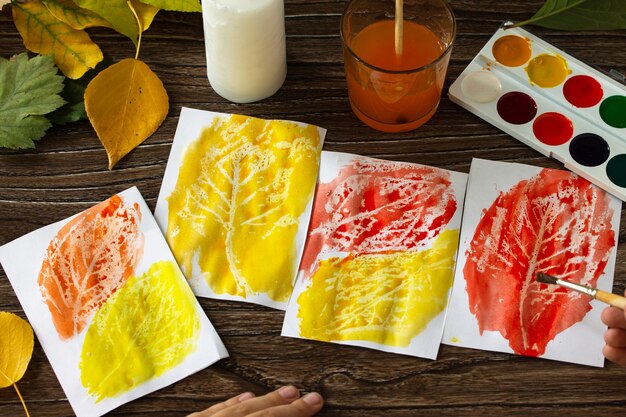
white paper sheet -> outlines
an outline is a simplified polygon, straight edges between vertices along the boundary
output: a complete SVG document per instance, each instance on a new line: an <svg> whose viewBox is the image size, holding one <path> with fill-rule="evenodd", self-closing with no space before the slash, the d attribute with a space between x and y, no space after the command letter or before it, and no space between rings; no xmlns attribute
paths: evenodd
<svg viewBox="0 0 626 417"><path fill-rule="evenodd" d="M75 413L80 417L97 417L125 403L171 384L205 368L228 355L219 337L200 306L189 291L189 309L195 309L199 325L196 342L196 348L185 356L182 362L161 374L117 395L97 401L97 397L90 395L81 382L80 357L85 337L96 313L125 289L123 285L101 306L92 313L82 331L65 340L61 339L54 325L50 309L42 297L42 292L38 283L38 277L49 245L60 229L76 216L67 219L39 229L0 247L0 261L30 322ZM137 188L133 187L119 194L126 206L138 205L141 216L139 231L143 233L144 243L143 252L131 275L140 277L157 261L169 261L178 272L175 260L147 206ZM181 273L178 277L183 293L188 288ZM140 306L143 300L137 300Z"/></svg>
<svg viewBox="0 0 626 417"><path fill-rule="evenodd" d="M196 198L196 193L189 184L181 185L179 180L185 156L203 134L215 121L220 120L218 127L228 123L232 115L183 108L180 117L155 211L155 217L176 256L180 259L185 256L194 257L189 261L190 267L181 266L195 294L202 297L251 302L284 310L295 279L296 269L302 253L312 204L316 173L319 165L319 156L326 130L316 127L319 140L311 154L315 159L315 171L306 186L292 194L305 195L306 189L310 189L310 198L298 217L287 216L272 222L274 228L297 224L297 230L294 237L271 252L271 239L262 228L259 232L252 230L246 238L250 245L255 245L262 250L268 250L268 256L248 270L273 269L277 271L291 270L290 276L280 273L268 273L267 279L288 287L288 291L282 291L283 299L276 299L266 291L249 288L245 291L226 290L224 286L230 285L224 272L216 273L213 278L209 267L201 268L201 258L209 256L197 246L177 251L171 240L173 235L178 232L169 223L170 202L174 192L193 193L192 198ZM227 190L217 182L227 178L233 188L239 186L238 180L247 181L229 171L231 163L238 163L253 154L264 158L272 152L266 142L257 146L254 138L247 138L227 150L220 144L206 144L206 151L200 159L211 152L211 162L202 161L220 168L198 169L197 176L204 176L193 184L194 189L203 188L202 197L212 201L202 206L202 216L212 217L210 229L202 239L204 243L216 240L227 240L226 234L231 233L236 236L234 221L236 216L246 216L250 223L252 216L234 202L237 197L235 191ZM212 251L206 251L228 259L213 260L225 266L227 273L233 276L240 274L245 285L251 285L257 277L241 275L238 267L233 267L233 263L239 262L247 256L237 256L235 244L220 244ZM299 150L313 145L302 137L290 142L283 138L282 149L295 149L294 158L303 153ZM282 179L269 173L264 178L263 168L259 168L257 177L261 178L255 191L279 184ZM215 153L228 162L222 165L216 164ZM305 127L310 125L296 122L287 122L295 126ZM188 210L198 217L197 207ZM268 201L277 196L268 193ZM277 193L282 192L283 185L279 185ZM208 228L205 221L204 225L195 228ZM215 202L216 195L223 200ZM231 143L242 137L238 135ZM209 285L210 280L216 288ZM214 188L214 181L219 189ZM241 154L233 156L237 151ZM268 207L275 203L269 202ZM265 214L273 209L269 208ZM246 223L240 220L239 224Z"/></svg>
<svg viewBox="0 0 626 417"><path fill-rule="evenodd" d="M350 154L323 152L318 186L308 238L296 285L288 307L282 331L283 336L312 339L370 348L432 359L436 358L442 334L447 302L451 288L467 175L460 173L414 164L379 160Z"/></svg>
<svg viewBox="0 0 626 417"><path fill-rule="evenodd" d="M541 339L542 331L538 329L551 319L525 307L525 302L506 302L511 297L522 299L518 294L528 294L533 297L544 291L551 291L559 287L545 286L525 292L512 285L502 285L498 291L493 287L492 307L487 307L487 301L472 302L478 311L484 311L485 316L505 305L500 316L511 326L507 332L512 343L501 334L499 326L486 325L481 334L477 315L471 313L465 269L468 259L473 259L469 268L478 265L484 272L480 281L485 284L518 267L526 271L525 279L519 279L518 288L533 284L536 273L541 272L557 275L567 267L571 273L579 273L581 268L594 271L599 263L592 260L581 266L576 264L585 261L585 255L577 252L578 243L567 247L566 236L576 239L583 239L586 228L583 224L599 212L605 213L604 237L610 237L612 231L615 244L610 250L594 251L602 258L606 252L606 264L595 285L599 288L611 292L621 209L621 201L597 188L584 188L589 195L594 195L594 201L607 202L608 212L596 207L596 212L580 214L579 223L567 223L560 217L555 221L556 214L574 209L579 210L589 205L581 199L572 204L562 203L572 198L573 187L561 186L558 192L551 192L545 181L533 188L543 195L542 199L528 198L529 192L521 197L517 212L524 216L512 216L508 201L498 204L498 224L478 237L475 232L486 213L499 196L511 195L509 191L523 180L531 181L542 173L542 168L520 164L473 159L472 163L464 212L459 255L455 273L455 280L443 336L443 344L511 353L515 352L544 358L600 367L605 363L602 353L604 327L599 317L605 305L595 300L591 301L591 310L577 323L557 334L545 347L545 352L540 354L542 343L532 342ZM515 245L500 246L497 261L487 257L484 247L489 246L496 248L513 234L503 225L512 218L517 218L513 225L516 234L522 236ZM555 181L559 178L578 178L573 174L565 171L545 170L545 177ZM480 253L469 251L473 239L483 239L490 236L487 244L483 245ZM534 299L534 303L540 311L546 305L558 302L554 299ZM514 317L526 317L536 313L533 320L524 321L525 325L513 326ZM514 326L522 333L521 345L513 335ZM569 297L578 296L573 291L557 297ZM524 248L529 257L520 257L520 248ZM498 261L507 266L496 272ZM561 312L555 323L569 315ZM592 237L590 242L596 242L600 238ZM545 230L559 230L550 234ZM486 327L499 327L492 331Z"/></svg>

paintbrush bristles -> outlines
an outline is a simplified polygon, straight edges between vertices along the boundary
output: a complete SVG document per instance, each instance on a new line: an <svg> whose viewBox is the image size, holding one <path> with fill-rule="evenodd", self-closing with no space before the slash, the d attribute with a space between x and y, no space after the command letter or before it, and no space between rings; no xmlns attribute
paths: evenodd
<svg viewBox="0 0 626 417"><path fill-rule="evenodd" d="M536 280L541 283L557 285L557 278L554 277L543 273L538 273L536 276Z"/></svg>

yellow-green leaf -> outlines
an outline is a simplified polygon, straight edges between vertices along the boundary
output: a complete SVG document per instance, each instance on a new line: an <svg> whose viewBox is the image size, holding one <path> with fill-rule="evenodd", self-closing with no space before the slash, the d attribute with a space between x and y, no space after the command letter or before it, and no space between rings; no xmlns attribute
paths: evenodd
<svg viewBox="0 0 626 417"><path fill-rule="evenodd" d="M168 97L161 81L144 62L135 59L129 58L121 61L100 72L87 87L85 94L85 106L88 117L108 155L110 170L124 156L154 133L166 117L169 108Z"/></svg>
<svg viewBox="0 0 626 417"><path fill-rule="evenodd" d="M88 70L95 67L103 58L100 48L93 42L84 30L76 30L55 18L40 0L32 0L25 3L12 3L13 21L24 41L26 48L33 52L44 54L52 54L56 64L67 78L78 79Z"/></svg>
<svg viewBox="0 0 626 417"><path fill-rule="evenodd" d="M104 27L113 28L112 24L102 17L90 10L80 7L72 0L42 0L51 13L58 19L69 25L75 29L83 29L93 27ZM131 2L140 19L143 30L148 29L159 9L143 3L137 0L132 0Z"/></svg>
<svg viewBox="0 0 626 417"><path fill-rule="evenodd" d="M195 306L195 299L175 263L162 260L152 265L146 274L138 277L131 277L123 287L98 310L86 334L80 359L81 381L90 394L97 396L97 401L123 393L146 381L159 376L183 362L185 357L196 350L200 331L200 322Z"/></svg>
<svg viewBox="0 0 626 417"><path fill-rule="evenodd" d="M4 388L12 385L21 379L25 372L28 364L31 358L34 344L34 338L32 328L27 322L16 315L8 312L0 312L0 388Z"/></svg>
<svg viewBox="0 0 626 417"><path fill-rule="evenodd" d="M107 27L112 28L111 24L100 16L89 10L79 7L71 0L41 0L55 18L67 24L77 30L93 27Z"/></svg>
<svg viewBox="0 0 626 417"><path fill-rule="evenodd" d="M202 12L201 4L199 0L143 0L144 3L148 4L161 9L172 11L189 12Z"/></svg>
<svg viewBox="0 0 626 417"><path fill-rule="evenodd" d="M147 30L150 26L159 9L150 5L141 2L137 0L131 0L131 3L136 12L139 17L142 27L143 31Z"/></svg>
<svg viewBox="0 0 626 417"><path fill-rule="evenodd" d="M136 44L138 40L139 28L135 17L126 0L75 0L75 3L79 6L94 12L111 23L112 27L120 33L128 37ZM132 1L132 5L140 18L143 30L147 29L158 11L158 9L152 6L140 3L139 1Z"/></svg>

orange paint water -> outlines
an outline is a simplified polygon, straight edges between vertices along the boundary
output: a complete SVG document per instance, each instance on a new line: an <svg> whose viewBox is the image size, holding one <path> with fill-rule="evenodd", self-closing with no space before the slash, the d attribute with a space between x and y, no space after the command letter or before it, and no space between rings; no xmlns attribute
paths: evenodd
<svg viewBox="0 0 626 417"><path fill-rule="evenodd" d="M382 131L393 132L412 130L420 126L431 118L437 107L444 81L449 53L442 59L437 61L445 51L445 46L434 32L422 25L405 20L403 31L403 54L399 57L395 55L394 38L394 20L372 23L356 35L349 45L354 55L345 48L346 74L351 104L356 115L368 125Z"/></svg>

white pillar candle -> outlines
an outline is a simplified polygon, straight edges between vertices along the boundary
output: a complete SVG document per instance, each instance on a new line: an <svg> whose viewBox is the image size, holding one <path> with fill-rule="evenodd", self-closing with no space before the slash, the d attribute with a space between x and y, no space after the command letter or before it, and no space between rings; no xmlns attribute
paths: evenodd
<svg viewBox="0 0 626 417"><path fill-rule="evenodd" d="M208 79L213 89L221 96L233 102L242 103L254 102L273 95L282 85L286 76L286 60L284 14L284 0L202 0Z"/></svg>

